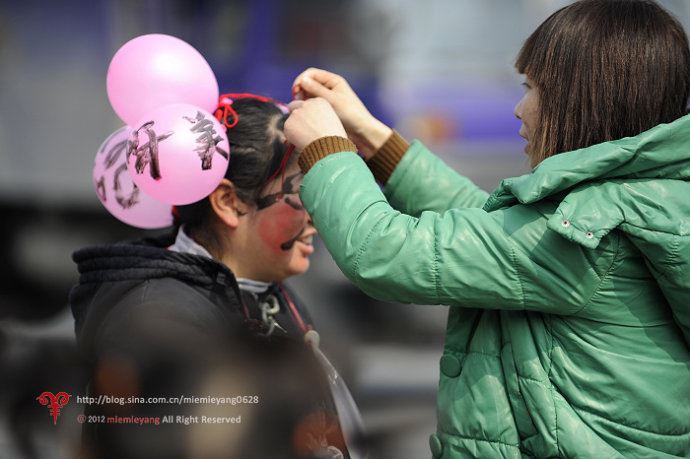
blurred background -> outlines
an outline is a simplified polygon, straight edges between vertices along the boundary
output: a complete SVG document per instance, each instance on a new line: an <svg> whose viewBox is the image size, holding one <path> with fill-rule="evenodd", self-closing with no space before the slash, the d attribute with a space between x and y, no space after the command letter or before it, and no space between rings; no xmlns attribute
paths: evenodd
<svg viewBox="0 0 690 459"><path fill-rule="evenodd" d="M523 41L545 17L570 1L552 0L257 0L105 0L1 1L0 10L0 241L0 381L0 458L38 458L69 457L73 446L66 439L78 435L78 425L65 422L54 428L34 398L43 391L61 389L83 394L81 368L75 354L73 320L66 297L78 276L70 255L76 248L141 236L147 232L131 228L111 217L98 201L91 180L92 161L102 140L122 125L108 104L105 87L106 69L115 51L130 38L147 33L170 33L192 44L210 62L223 92L255 92L289 102L291 80L309 65L325 68L344 75L374 114L410 138L419 138L462 173L490 192L502 178L526 173L528 169L513 109L523 93L512 63ZM311 310L322 337L322 346L346 378L359 404L372 441L372 458L428 458L428 435L435 430L435 399L447 310L441 306L385 304L366 297L344 278L319 243L310 272L289 282ZM690 25L690 1L668 0L660 2L679 18L686 28Z"/></svg>

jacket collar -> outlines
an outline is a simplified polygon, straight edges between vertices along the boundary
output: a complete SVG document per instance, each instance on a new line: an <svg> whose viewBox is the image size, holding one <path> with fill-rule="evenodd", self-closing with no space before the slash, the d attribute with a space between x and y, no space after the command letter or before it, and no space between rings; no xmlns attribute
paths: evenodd
<svg viewBox="0 0 690 459"><path fill-rule="evenodd" d="M518 202L526 204L540 200L546 197L572 188L583 183L608 179L647 179L658 178L684 180L690 180L690 115L686 115L669 124L661 124L636 136L598 144L585 148L559 154L546 159L529 174L504 180L490 197L485 206L485 211L506 206L505 204Z"/></svg>
<svg viewBox="0 0 690 459"><path fill-rule="evenodd" d="M669 193L663 185L664 181L690 182L690 114L668 124L661 124L636 136L603 143L553 156L545 160L529 174L503 180L486 202L483 210L490 211L520 203L528 204L560 195L564 196L556 212L548 222L548 227L565 237L586 247L595 248L606 234L624 222L635 221L654 230L682 233L687 222L671 225L663 223L690 210L686 197ZM663 210L658 199L663 199Z"/></svg>

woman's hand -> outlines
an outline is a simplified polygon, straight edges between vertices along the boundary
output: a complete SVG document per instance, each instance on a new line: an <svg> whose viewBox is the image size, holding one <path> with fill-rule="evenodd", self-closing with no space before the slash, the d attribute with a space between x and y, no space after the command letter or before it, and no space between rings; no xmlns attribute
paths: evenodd
<svg viewBox="0 0 690 459"><path fill-rule="evenodd" d="M293 101L289 106L291 113L284 125L284 131L287 141L294 145L297 150L301 152L304 148L314 141L322 137L333 136L347 137L345 130L335 111L325 99L319 98L313 98L306 101Z"/></svg>
<svg viewBox="0 0 690 459"><path fill-rule="evenodd" d="M326 100L334 109L348 134L364 155L367 160L383 145L392 133L391 129L373 117L347 82L342 76L323 70L315 68L309 68L297 77L292 85L293 96L298 100L306 100L316 97L320 97Z"/></svg>

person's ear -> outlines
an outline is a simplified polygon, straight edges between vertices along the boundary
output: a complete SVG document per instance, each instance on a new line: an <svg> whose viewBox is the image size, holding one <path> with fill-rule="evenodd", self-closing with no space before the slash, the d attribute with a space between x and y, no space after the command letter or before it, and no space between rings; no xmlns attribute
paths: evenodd
<svg viewBox="0 0 690 459"><path fill-rule="evenodd" d="M234 229L239 225L239 217L246 214L249 210L247 205L237 196L234 184L229 180L224 178L213 192L209 196L209 200L212 210L221 221L227 226Z"/></svg>

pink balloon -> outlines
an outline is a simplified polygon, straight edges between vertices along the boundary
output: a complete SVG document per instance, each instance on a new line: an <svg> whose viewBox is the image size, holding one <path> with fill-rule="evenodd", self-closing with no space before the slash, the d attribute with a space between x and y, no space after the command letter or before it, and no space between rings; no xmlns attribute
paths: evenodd
<svg viewBox="0 0 690 459"><path fill-rule="evenodd" d="M219 92L217 80L210 66L199 52L186 42L175 37L161 34L151 34L137 37L124 44L115 54L110 64L107 75L107 91L110 102L117 115L127 124L132 126L145 114L156 108L173 103L188 103L202 108L210 112L214 111L218 102Z"/></svg>
<svg viewBox="0 0 690 459"><path fill-rule="evenodd" d="M110 135L102 144L96 154L93 172L93 182L100 201L110 213L124 223L140 228L149 229L155 229L171 226L173 222L171 205L160 202L144 194L133 182L126 165L126 155L131 128L125 126Z"/></svg>
<svg viewBox="0 0 690 459"><path fill-rule="evenodd" d="M127 166L134 181L144 192L161 201L176 205L182 205L195 202L209 195L218 185L224 176L228 166L230 150L225 128L207 111L189 104L172 104L154 110L141 119L134 125L129 144Z"/></svg>

